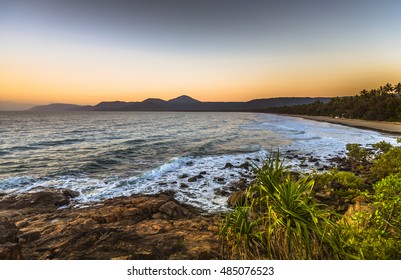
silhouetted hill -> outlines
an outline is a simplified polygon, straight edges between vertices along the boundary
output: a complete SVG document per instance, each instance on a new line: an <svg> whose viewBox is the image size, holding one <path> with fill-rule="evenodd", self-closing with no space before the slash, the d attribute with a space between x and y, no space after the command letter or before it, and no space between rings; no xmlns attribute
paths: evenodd
<svg viewBox="0 0 401 280"><path fill-rule="evenodd" d="M289 106L299 105L310 104L315 102L318 101L325 103L329 102L331 98L302 98L286 97L282 97L280 98L258 99L253 100L246 102L245 107L248 109L253 110L257 109L256 110L274 107Z"/></svg>
<svg viewBox="0 0 401 280"><path fill-rule="evenodd" d="M183 95L176 98L172 99L171 99L167 102L174 104L197 104L202 103L202 102L192 98L186 95Z"/></svg>
<svg viewBox="0 0 401 280"><path fill-rule="evenodd" d="M55 103L53 104L36 106L30 109L29 110L29 111L46 112L58 112L78 110L85 110L83 109L88 107L87 106L83 106L72 104L65 104L59 103Z"/></svg>
<svg viewBox="0 0 401 280"><path fill-rule="evenodd" d="M94 110L110 110L119 109L123 107L128 105L130 103L126 102L119 101L115 101L113 102L102 102L93 107Z"/></svg>
<svg viewBox="0 0 401 280"><path fill-rule="evenodd" d="M140 102L124 102L120 101L108 102L102 102L94 106L82 106L70 104L53 104L42 106L37 106L31 109L34 111L79 111L83 110L104 111L256 111L274 107L288 106L310 104L319 101L325 103L329 101L329 98L279 98L257 99L246 102L202 102L185 95L167 101L155 98L150 98Z"/></svg>

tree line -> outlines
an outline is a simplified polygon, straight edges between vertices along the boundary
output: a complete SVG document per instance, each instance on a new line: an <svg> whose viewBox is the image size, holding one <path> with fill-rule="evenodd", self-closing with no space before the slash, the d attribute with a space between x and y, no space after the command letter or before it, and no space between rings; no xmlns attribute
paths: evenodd
<svg viewBox="0 0 401 280"><path fill-rule="evenodd" d="M323 116L327 116L343 118L347 118L382 121L401 121L401 83L394 85L387 83L386 85L373 89L368 90L364 89L354 96L349 96L332 98L329 102L325 103L318 101L311 104L270 108L264 110L265 112L291 114Z"/></svg>

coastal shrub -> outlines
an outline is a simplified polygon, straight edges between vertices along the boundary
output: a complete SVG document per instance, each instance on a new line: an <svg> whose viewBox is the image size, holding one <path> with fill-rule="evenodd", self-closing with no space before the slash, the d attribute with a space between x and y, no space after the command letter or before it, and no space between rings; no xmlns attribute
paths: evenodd
<svg viewBox="0 0 401 280"><path fill-rule="evenodd" d="M328 259L349 258L344 249L340 226L336 221L338 217L331 212L320 207L312 195L312 189L314 185L314 181L308 178L301 178L296 180L289 175L278 155L269 158L261 168L255 170L256 178L253 184L249 186L246 192L247 197L245 206L239 206L232 212L227 215L220 226L220 235L222 243L223 252L228 258L237 259Z"/></svg>
<svg viewBox="0 0 401 280"><path fill-rule="evenodd" d="M359 144L353 143L351 144L346 144L346 146L347 154L346 152L347 157L357 162L361 162L366 161L369 154L367 149L363 147Z"/></svg>
<svg viewBox="0 0 401 280"><path fill-rule="evenodd" d="M363 179L355 174L351 172L341 171L336 170L338 169L332 169L332 170L319 174L314 175L315 184L317 188L328 189L333 191L337 194L342 197L347 197L345 198L351 199L361 194L361 193L365 188L365 183Z"/></svg>
<svg viewBox="0 0 401 280"><path fill-rule="evenodd" d="M394 147L385 153L381 155L375 160L371 169L371 175L372 179L377 180L379 180L389 175L394 174L401 174L401 147Z"/></svg>
<svg viewBox="0 0 401 280"><path fill-rule="evenodd" d="M373 149L377 150L382 153L386 153L387 152L394 147L389 143L385 141L381 141L379 142L378 142L372 145Z"/></svg>
<svg viewBox="0 0 401 280"><path fill-rule="evenodd" d="M342 187L349 188L357 189L364 185L364 183L363 179L354 174L355 173L344 171L338 171L337 169L333 169L324 173L315 175L314 179L318 185L322 186L326 185L331 186L337 184Z"/></svg>
<svg viewBox="0 0 401 280"><path fill-rule="evenodd" d="M348 231L348 237L347 244L352 248L359 251L360 258L367 259L401 259L401 176L397 175L391 175L378 182L373 186L373 194L366 193L366 197L374 211L367 213L358 213L354 216L355 224L352 228L352 234Z"/></svg>

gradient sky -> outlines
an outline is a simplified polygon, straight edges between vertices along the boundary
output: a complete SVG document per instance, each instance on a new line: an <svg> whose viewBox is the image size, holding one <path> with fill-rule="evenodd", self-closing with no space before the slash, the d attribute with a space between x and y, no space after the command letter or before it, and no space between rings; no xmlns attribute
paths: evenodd
<svg viewBox="0 0 401 280"><path fill-rule="evenodd" d="M375 88L387 82L394 83L401 81L401 1L340 0L334 1L206 0L200 1L170 0L114 1L72 0L0 0L0 101L13 101L35 103L61 102L65 103L94 104L106 100L141 101L151 96L168 100L184 93L202 101L243 101L259 98L286 96L327 96L352 95L364 88Z"/></svg>

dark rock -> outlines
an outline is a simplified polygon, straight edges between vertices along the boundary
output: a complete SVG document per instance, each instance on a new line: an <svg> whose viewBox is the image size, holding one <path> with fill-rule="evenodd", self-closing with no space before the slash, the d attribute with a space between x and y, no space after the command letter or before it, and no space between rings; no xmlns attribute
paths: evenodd
<svg viewBox="0 0 401 280"><path fill-rule="evenodd" d="M134 195L130 197L122 197L105 200L102 204L84 208L66 208L58 211L37 213L23 209L10 209L0 202L0 236L5 243L0 243L0 259L20 259L24 257L28 259L76 259L80 260L89 259L182 259L192 259L219 258L219 245L214 224L215 217L205 213L201 215L199 209L178 202L172 197L173 191L165 194L153 195ZM14 205L20 196L7 196L8 203ZM11 216L13 220L4 219L5 216ZM16 225L23 228L19 231ZM10 203L13 198L15 203Z"/></svg>
<svg viewBox="0 0 401 280"><path fill-rule="evenodd" d="M178 177L179 179L183 179L189 177L189 175L187 174L183 174Z"/></svg>
<svg viewBox="0 0 401 280"><path fill-rule="evenodd" d="M167 218L174 219L188 217L193 217L194 214L187 209L183 207L174 201L168 201L160 207L159 206L158 212L165 214L169 217Z"/></svg>
<svg viewBox="0 0 401 280"><path fill-rule="evenodd" d="M217 191L216 189L214 193L217 195L222 196L229 196L230 194L227 190L223 189L218 189Z"/></svg>
<svg viewBox="0 0 401 280"><path fill-rule="evenodd" d="M18 243L19 241L18 237L17 236L19 232L19 230L15 224L16 223L11 222L7 219L3 217L0 221L0 244L7 243Z"/></svg>
<svg viewBox="0 0 401 280"><path fill-rule="evenodd" d="M188 185L184 183L180 183L180 188L182 189L186 189L190 187Z"/></svg>
<svg viewBox="0 0 401 280"><path fill-rule="evenodd" d="M248 186L247 180L245 178L241 178L237 181L235 181L230 184L229 189L232 191L245 190Z"/></svg>
<svg viewBox="0 0 401 280"><path fill-rule="evenodd" d="M206 171L202 171L198 174L201 175L206 175L208 173Z"/></svg>
<svg viewBox="0 0 401 280"><path fill-rule="evenodd" d="M225 182L225 178L221 177L214 177L213 181L219 183L220 184L224 184Z"/></svg>
<svg viewBox="0 0 401 280"><path fill-rule="evenodd" d="M316 158L312 156L311 155L308 159L309 162L317 162L320 161Z"/></svg>
<svg viewBox="0 0 401 280"><path fill-rule="evenodd" d="M161 186L166 186L168 184L165 182L159 182L158 184Z"/></svg>
<svg viewBox="0 0 401 280"><path fill-rule="evenodd" d="M199 174L199 175L194 176L189 178L188 181L189 182L195 182L199 179L203 178L203 176Z"/></svg>
<svg viewBox="0 0 401 280"><path fill-rule="evenodd" d="M22 257L21 248L19 244L5 243L7 244L0 244L0 260L18 260L22 259Z"/></svg>
<svg viewBox="0 0 401 280"><path fill-rule="evenodd" d="M31 211L36 212L51 212L57 210L58 207L62 206L69 205L70 201L70 195L73 195L73 191L71 194L68 190L59 190L49 189L51 190L40 191L31 193L27 193L19 194L14 196L10 195L2 197L0 201L0 208L6 207L9 209L22 209Z"/></svg>
<svg viewBox="0 0 401 280"><path fill-rule="evenodd" d="M72 198L78 197L81 194L77 191L75 191L68 189L64 189L63 191L62 189L62 194L67 197Z"/></svg>
<svg viewBox="0 0 401 280"><path fill-rule="evenodd" d="M24 243L29 243L34 241L40 238L41 234L42 233L35 231L31 231L33 232L28 232L21 235L20 234L20 239L22 239Z"/></svg>
<svg viewBox="0 0 401 280"><path fill-rule="evenodd" d="M242 164L237 167L248 170L252 167L251 166L249 162L246 162Z"/></svg>
<svg viewBox="0 0 401 280"><path fill-rule="evenodd" d="M228 169L234 168L234 165L228 162L228 163L225 164L224 169L230 168Z"/></svg>
<svg viewBox="0 0 401 280"><path fill-rule="evenodd" d="M165 195L171 198L175 198L174 197L176 193L174 190L166 190L160 193L161 194Z"/></svg>
<svg viewBox="0 0 401 280"><path fill-rule="evenodd" d="M19 241L18 235L20 232L17 226L6 218L0 216L0 260L17 260L22 259L22 255L21 248Z"/></svg>

